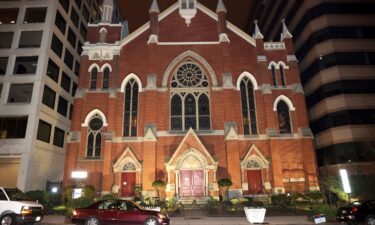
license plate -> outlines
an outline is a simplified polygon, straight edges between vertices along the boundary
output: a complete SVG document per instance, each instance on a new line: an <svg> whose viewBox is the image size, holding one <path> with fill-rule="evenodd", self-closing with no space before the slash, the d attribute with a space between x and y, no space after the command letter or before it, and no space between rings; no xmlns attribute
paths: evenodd
<svg viewBox="0 0 375 225"><path fill-rule="evenodd" d="M40 215L39 217L38 215L35 220L38 221L42 220L41 219Z"/></svg>

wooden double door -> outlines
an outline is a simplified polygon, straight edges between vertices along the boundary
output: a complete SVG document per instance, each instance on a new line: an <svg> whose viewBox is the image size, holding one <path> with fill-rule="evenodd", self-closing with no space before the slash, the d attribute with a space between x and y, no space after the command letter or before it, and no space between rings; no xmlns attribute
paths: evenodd
<svg viewBox="0 0 375 225"><path fill-rule="evenodd" d="M247 170L248 186L250 193L254 194L258 194L262 193L262 177L261 170Z"/></svg>
<svg viewBox="0 0 375 225"><path fill-rule="evenodd" d="M180 196L183 197L203 197L204 195L204 190L205 186L204 181L204 175L203 170L180 170Z"/></svg>
<svg viewBox="0 0 375 225"><path fill-rule="evenodd" d="M121 192L121 196L124 197L134 196L135 193L134 190L136 178L136 173L134 172L125 172L121 174L121 189L120 187Z"/></svg>

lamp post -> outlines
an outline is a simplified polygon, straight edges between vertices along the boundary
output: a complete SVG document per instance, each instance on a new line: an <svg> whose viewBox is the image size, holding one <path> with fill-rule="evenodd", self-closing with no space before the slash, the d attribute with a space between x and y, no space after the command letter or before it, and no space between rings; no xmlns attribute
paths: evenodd
<svg viewBox="0 0 375 225"><path fill-rule="evenodd" d="M340 169L340 174L344 190L345 193L348 194L349 201L351 204L351 189L349 180L348 176L347 171L346 169Z"/></svg>

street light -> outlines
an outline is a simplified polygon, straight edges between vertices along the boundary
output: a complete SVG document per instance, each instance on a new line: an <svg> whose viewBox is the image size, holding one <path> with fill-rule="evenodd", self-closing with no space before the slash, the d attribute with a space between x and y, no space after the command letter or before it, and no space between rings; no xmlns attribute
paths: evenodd
<svg viewBox="0 0 375 225"><path fill-rule="evenodd" d="M348 194L349 202L351 202L350 196L351 192L351 189L348 177L347 170L345 169L340 169L340 174L344 190L345 193Z"/></svg>

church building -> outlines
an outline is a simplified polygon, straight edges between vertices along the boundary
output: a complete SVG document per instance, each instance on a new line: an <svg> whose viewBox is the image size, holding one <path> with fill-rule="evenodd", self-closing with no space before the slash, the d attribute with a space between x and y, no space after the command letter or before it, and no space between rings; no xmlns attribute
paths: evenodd
<svg viewBox="0 0 375 225"><path fill-rule="evenodd" d="M230 179L234 183L229 189L229 196L242 196L258 194L274 194L290 192L305 192L319 190L313 136L309 128L305 100L298 69L298 62L294 54L292 36L283 22L280 42L264 42L262 34L257 25L252 37L226 20L226 9L222 0L218 0L216 12L210 10L196 0L180 0L163 12L159 11L157 0L153 0L149 13L149 22L126 37L121 38L121 24L110 23L114 5L111 0L104 0L101 23L88 25L88 40L83 47L78 88L75 99L71 131L68 138L64 180L64 186L83 184L93 185L98 193L115 195L124 198L134 196L138 190L146 197L157 196L152 184L156 180L164 180L166 184L165 194L167 198L188 199L206 199L210 197L218 198L220 194L218 181L223 178ZM81 180L71 176L76 172L88 173Z"/></svg>

